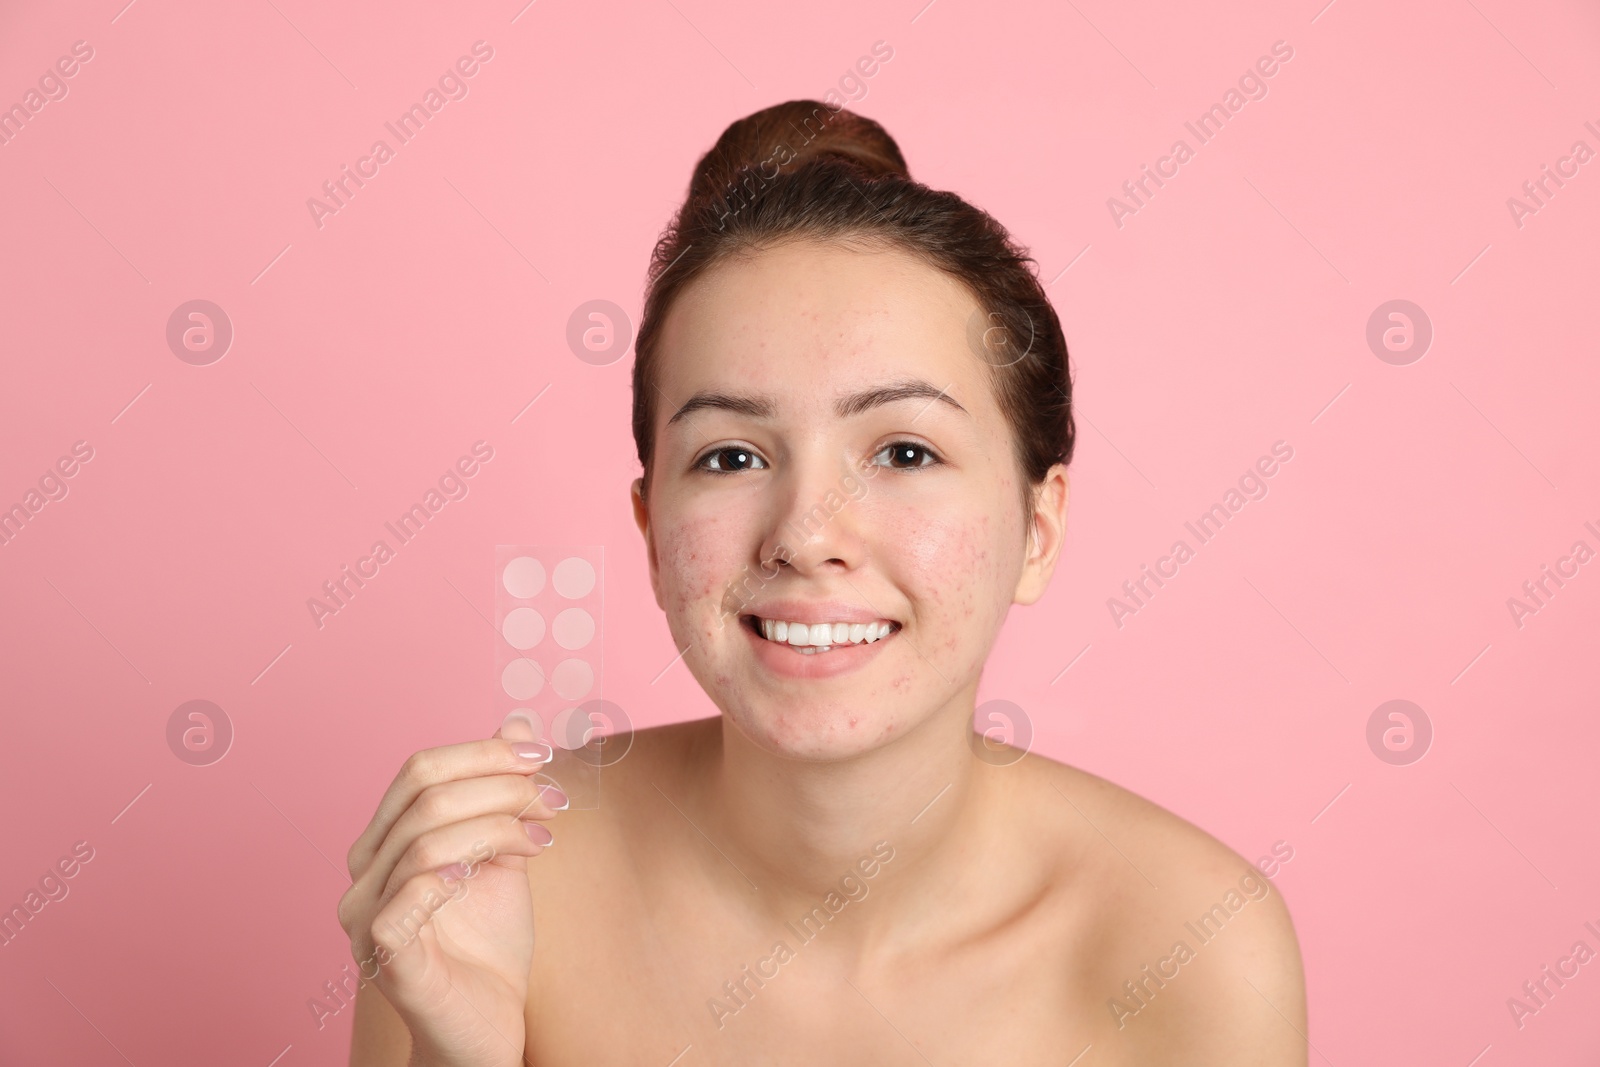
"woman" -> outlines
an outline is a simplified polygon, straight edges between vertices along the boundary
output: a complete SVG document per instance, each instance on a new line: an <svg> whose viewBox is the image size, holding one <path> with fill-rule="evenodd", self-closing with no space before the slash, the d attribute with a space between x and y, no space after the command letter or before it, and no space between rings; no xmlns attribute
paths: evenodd
<svg viewBox="0 0 1600 1067"><path fill-rule="evenodd" d="M1028 258L984 212L912 181L896 144L876 122L811 101L792 101L736 121L698 165L686 203L656 248L636 352L633 427L644 475L631 488L655 593L686 666L722 712L717 717L638 732L627 758L608 768L603 806L559 815L565 796L535 778L550 751L516 718L490 739L424 750L407 761L349 856L354 884L338 909L363 973L351 1063L475 1067L623 1064L1306 1064L1300 954L1286 909L1260 872L1204 832L1113 784L1052 760L990 745L971 731L979 674L1010 607L1043 595L1063 545L1073 433L1066 342Z"/></svg>

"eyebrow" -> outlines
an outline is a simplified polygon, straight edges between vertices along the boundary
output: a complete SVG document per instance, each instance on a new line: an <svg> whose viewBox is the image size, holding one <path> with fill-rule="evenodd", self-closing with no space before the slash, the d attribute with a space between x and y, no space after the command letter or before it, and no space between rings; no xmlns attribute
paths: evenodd
<svg viewBox="0 0 1600 1067"><path fill-rule="evenodd" d="M969 414L964 407L945 391L921 379L907 379L840 397L835 402L834 409L839 418L849 418L876 407L909 399L923 399L942 402L965 414ZM669 426L697 411L705 409L725 410L757 420L770 420L776 415L777 405L773 397L765 394L733 394L715 391L700 391L695 394L667 420Z"/></svg>

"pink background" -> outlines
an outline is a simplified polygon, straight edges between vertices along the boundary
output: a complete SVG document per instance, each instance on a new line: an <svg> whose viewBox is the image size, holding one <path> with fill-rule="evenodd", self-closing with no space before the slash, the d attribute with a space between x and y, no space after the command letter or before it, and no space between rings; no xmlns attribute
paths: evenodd
<svg viewBox="0 0 1600 1067"><path fill-rule="evenodd" d="M1072 346L1081 429L1066 557L1045 600L1010 616L982 692L1026 709L1037 751L1110 777L1196 822L1252 858L1285 840L1296 852L1279 877L1306 952L1313 1064L1584 1064L1600 1056L1600 964L1589 965L1519 1031L1505 1001L1600 922L1595 703L1600 563L1592 562L1519 628L1506 603L1581 538L1600 551L1593 344L1600 159L1518 226L1506 202L1581 139L1600 151L1599 14L1580 2L1245 3L1162 10L1116 4L824 3L767 12L722 0L361 5L100 0L0 8L0 104L16 103L78 39L95 54L0 152L5 252L0 259L0 506L10 508L80 439L95 455L0 553L4 762L0 905L9 910L80 839L95 855L0 955L0 1062L344 1064L350 1011L318 1029L307 1003L351 958L334 913L347 849L406 754L495 729L493 546L513 543L606 545L606 695L644 726L710 714L656 610L625 494L637 467L628 428L630 356L595 367L567 348L567 317L586 300L613 299L636 323L647 256L701 153L731 119L784 99L825 94L880 39L894 49L855 106L897 137L916 177L988 208L1034 251ZM319 630L305 604L480 438L496 450L469 488ZM1279 439L1295 458L1142 609L1118 628L1106 604ZM494 58L320 230L305 205L480 38ZM1392 298L1420 304L1435 328L1426 356L1404 367L1379 361L1364 339L1369 315ZM194 367L166 347L167 317L197 297L220 304L236 331L224 359ZM192 698L217 702L236 733L224 760L192 767L167 748L167 719ZM1367 747L1367 717L1396 697L1422 706L1435 734L1420 762L1390 766ZM1213 141L1200 147L1184 129L1280 39L1295 53ZM1114 224L1106 201L1182 136L1198 151L1137 214Z"/></svg>

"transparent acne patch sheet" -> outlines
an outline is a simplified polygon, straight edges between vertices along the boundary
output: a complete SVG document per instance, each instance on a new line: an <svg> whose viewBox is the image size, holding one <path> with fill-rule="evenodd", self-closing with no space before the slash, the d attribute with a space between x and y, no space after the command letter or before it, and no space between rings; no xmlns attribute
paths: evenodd
<svg viewBox="0 0 1600 1067"><path fill-rule="evenodd" d="M618 757L631 739L623 712L601 697L604 606L604 546L498 545L495 558L496 710L500 719L517 710L529 716L555 754L543 771L544 780L553 781L568 797L571 809L591 809L600 806L602 769Z"/></svg>

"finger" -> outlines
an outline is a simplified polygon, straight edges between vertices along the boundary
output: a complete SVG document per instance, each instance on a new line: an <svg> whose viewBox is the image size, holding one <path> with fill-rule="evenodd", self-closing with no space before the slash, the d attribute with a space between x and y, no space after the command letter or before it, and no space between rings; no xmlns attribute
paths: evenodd
<svg viewBox="0 0 1600 1067"><path fill-rule="evenodd" d="M421 874L438 872L459 863L461 877L470 878L482 864L498 859L537 856L554 841L551 832L536 821L515 819L503 814L489 814L431 830L417 837L403 852L377 898L380 912L399 890Z"/></svg>
<svg viewBox="0 0 1600 1067"><path fill-rule="evenodd" d="M388 990L415 990L426 976L442 970L435 965L440 951L436 932L432 925L432 918L462 891L462 884L428 871L409 882L373 917L370 927L352 934L352 947L363 962L363 975L369 967L376 977L383 976L379 987Z"/></svg>
<svg viewBox="0 0 1600 1067"><path fill-rule="evenodd" d="M495 774L535 774L553 758L553 750L547 742L490 738L421 750L408 758L384 794L372 819L350 848L347 859L352 880L358 879L371 864L381 845L399 819L423 790L438 783Z"/></svg>
<svg viewBox="0 0 1600 1067"><path fill-rule="evenodd" d="M403 847L420 834L439 827L474 817L499 812L518 818L549 819L566 807L567 801L554 780L544 773L531 774L494 774L439 783L424 788L395 824L381 845L375 863L380 862L385 854Z"/></svg>
<svg viewBox="0 0 1600 1067"><path fill-rule="evenodd" d="M508 714L501 724L491 736L497 738L503 737L510 740L540 740L540 727L527 712L517 709Z"/></svg>
<svg viewBox="0 0 1600 1067"><path fill-rule="evenodd" d="M523 775L494 775L436 784L425 788L383 841L376 855L354 884L356 898L376 899L383 886L389 884L401 857L417 838L434 830L482 816L497 814L511 819L550 820L570 803L554 781L542 773L530 777Z"/></svg>
<svg viewBox="0 0 1600 1067"><path fill-rule="evenodd" d="M519 710L508 713L496 734L512 740L536 741L540 739L540 727L527 712Z"/></svg>

